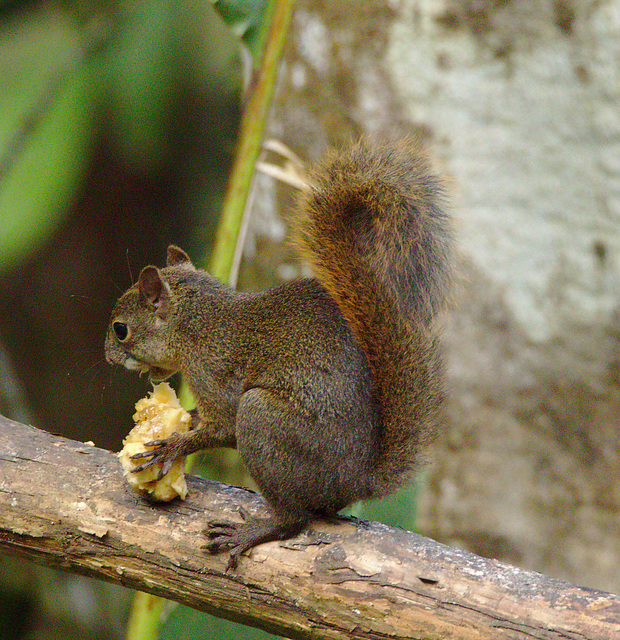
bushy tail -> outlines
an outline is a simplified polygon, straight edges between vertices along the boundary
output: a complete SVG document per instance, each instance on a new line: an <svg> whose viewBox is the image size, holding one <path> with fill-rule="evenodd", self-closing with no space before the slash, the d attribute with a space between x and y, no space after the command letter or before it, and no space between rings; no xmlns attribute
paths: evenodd
<svg viewBox="0 0 620 640"><path fill-rule="evenodd" d="M443 204L442 186L430 170L425 154L414 142L404 141L394 145L372 146L364 141L343 153L333 153L312 173L313 188L303 198L293 225L293 237L302 255L310 262L316 276L336 302L369 360L382 420L382 446L373 471L369 494L375 496L390 492L408 478L420 462L420 450L435 436L443 394L441 360L434 317L444 306L451 273L451 229Z"/></svg>

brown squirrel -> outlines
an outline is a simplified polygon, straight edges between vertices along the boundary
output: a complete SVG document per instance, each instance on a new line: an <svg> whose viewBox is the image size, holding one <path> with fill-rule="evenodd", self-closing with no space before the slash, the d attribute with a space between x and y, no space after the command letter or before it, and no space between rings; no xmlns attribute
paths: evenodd
<svg viewBox="0 0 620 640"><path fill-rule="evenodd" d="M229 567L235 567L240 554L260 543L298 535L312 518L331 516L356 500L384 496L408 480L421 463L421 451L435 435L443 396L442 369L435 316L443 308L451 274L452 237L440 182L431 172L424 154L414 142L404 141L394 144L373 146L363 141L346 151L333 153L311 174L312 188L303 196L292 221L294 243L313 268L315 277L291 282L261 293L240 293L226 286L204 271L195 269L187 254L176 246L168 247L167 268L144 267L137 282L115 304L105 345L107 361L150 372L151 380L162 380L180 370L197 402L190 433L147 444L152 450L136 456L147 459L138 470L160 462L164 476L174 458L210 447L236 447L271 508L271 518L247 520L244 524L211 523L206 531L208 552L230 551Z"/></svg>

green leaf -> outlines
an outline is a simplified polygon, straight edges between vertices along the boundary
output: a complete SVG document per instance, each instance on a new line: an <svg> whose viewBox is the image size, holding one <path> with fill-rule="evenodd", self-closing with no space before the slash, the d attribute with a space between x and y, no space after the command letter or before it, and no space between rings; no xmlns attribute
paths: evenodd
<svg viewBox="0 0 620 640"><path fill-rule="evenodd" d="M260 65L266 32L269 26L271 18L271 13L268 0L211 0L216 10L232 31L250 51L255 68Z"/></svg>
<svg viewBox="0 0 620 640"><path fill-rule="evenodd" d="M0 37L3 49L0 70L0 163L4 171L0 178L0 271L37 250L59 225L79 192L93 145L92 122L94 86L89 68L82 65L79 71L73 71L75 56L79 56L79 36L71 24L59 15L38 15L26 23L6 25Z"/></svg>

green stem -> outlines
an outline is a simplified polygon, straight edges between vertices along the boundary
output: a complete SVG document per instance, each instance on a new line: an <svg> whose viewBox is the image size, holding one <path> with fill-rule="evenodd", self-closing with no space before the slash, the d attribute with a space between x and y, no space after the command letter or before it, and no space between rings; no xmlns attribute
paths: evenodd
<svg viewBox="0 0 620 640"><path fill-rule="evenodd" d="M273 0L270 4L272 15L261 63L256 70L251 81L241 122L236 153L227 188L210 262L210 273L227 283L233 266L236 245L239 234L257 160L260 153L267 118L271 104L278 69L287 35L293 8L293 0Z"/></svg>
<svg viewBox="0 0 620 640"><path fill-rule="evenodd" d="M168 602L166 599L141 592L136 592L134 596L127 627L126 640L157 640L161 623L163 611Z"/></svg>

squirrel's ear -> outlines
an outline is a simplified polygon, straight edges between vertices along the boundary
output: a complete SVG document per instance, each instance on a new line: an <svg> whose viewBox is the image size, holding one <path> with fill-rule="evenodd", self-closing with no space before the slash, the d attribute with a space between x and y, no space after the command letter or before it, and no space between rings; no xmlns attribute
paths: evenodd
<svg viewBox="0 0 620 640"><path fill-rule="evenodd" d="M187 253L180 248L174 245L169 245L167 252L167 267L178 266L183 266L190 269L194 270L194 266L191 261Z"/></svg>
<svg viewBox="0 0 620 640"><path fill-rule="evenodd" d="M156 267L152 266L148 266L143 268L139 275L138 282L139 291L153 311L163 320L165 320L169 309L170 302L169 289L169 285L161 275L160 270Z"/></svg>

